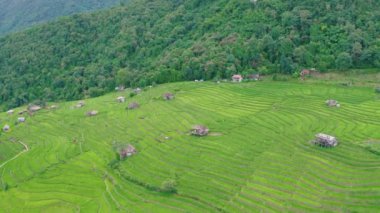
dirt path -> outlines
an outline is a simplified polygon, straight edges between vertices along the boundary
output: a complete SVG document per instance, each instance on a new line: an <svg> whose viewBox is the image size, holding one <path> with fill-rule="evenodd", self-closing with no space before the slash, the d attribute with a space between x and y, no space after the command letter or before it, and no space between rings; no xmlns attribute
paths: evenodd
<svg viewBox="0 0 380 213"><path fill-rule="evenodd" d="M0 169L1 168L11 161L16 159L24 153L29 151L29 147L24 143L22 142L18 142L24 146L24 150L23 150L12 158L6 161L0 165Z"/></svg>

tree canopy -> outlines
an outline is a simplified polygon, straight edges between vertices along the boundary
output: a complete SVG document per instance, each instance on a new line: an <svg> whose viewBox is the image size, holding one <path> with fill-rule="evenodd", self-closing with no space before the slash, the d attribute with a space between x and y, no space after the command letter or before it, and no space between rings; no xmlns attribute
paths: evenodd
<svg viewBox="0 0 380 213"><path fill-rule="evenodd" d="M29 1L21 0L0 0L0 36L10 32L26 28L36 24L52 20L58 17L70 15L80 12L85 12L109 7L117 4L121 0L109 0L105 1L101 0L27 0Z"/></svg>
<svg viewBox="0 0 380 213"><path fill-rule="evenodd" d="M125 5L98 12L71 16L21 32L0 38L0 101L11 108L37 99L52 100L69 100L82 98L86 96L96 96L112 90L119 84L130 86L144 86L152 84L186 80L228 78L235 73L292 73L304 68L315 68L322 71L334 69L380 67L380 1L360 0L355 1L337 0L320 1L316 0L260 0L256 1L244 0L216 0L212 1L196 0L133 0Z"/></svg>

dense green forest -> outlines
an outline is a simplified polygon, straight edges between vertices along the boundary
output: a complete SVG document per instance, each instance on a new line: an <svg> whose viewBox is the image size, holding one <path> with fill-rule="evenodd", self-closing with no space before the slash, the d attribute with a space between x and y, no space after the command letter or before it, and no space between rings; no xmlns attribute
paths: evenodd
<svg viewBox="0 0 380 213"><path fill-rule="evenodd" d="M207 0L132 0L126 5L99 12L63 18L58 21L36 27L26 31L10 35L0 39L0 99L8 108L24 104L37 99L50 100L65 100L78 99L87 96L97 96L114 89L116 85L137 86L144 86L152 84L185 80L229 78L232 73L247 74L253 72L259 72L264 74L277 72L291 74L303 68L315 68L322 71L337 69L380 67L380 2L372 0L330 0L326 1L312 0Z"/></svg>
<svg viewBox="0 0 380 213"><path fill-rule="evenodd" d="M100 9L112 6L120 2L117 0L27 0L29 1L21 0L0 0L0 35L13 31L22 29L38 23L40 23L51 20L57 17L62 16L70 15L75 13Z"/></svg>

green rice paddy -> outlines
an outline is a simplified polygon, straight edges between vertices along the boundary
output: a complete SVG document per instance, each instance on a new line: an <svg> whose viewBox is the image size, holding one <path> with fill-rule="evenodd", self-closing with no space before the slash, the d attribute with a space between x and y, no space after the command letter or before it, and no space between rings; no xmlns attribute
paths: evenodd
<svg viewBox="0 0 380 213"><path fill-rule="evenodd" d="M84 108L72 109L76 102L58 103L59 108L55 110L44 109L31 116L26 116L26 122L16 125L18 108L14 115L0 114L0 127L9 124L12 131L0 134L0 172L1 176L0 207L2 212L226 212L380 212L380 96L369 87L347 87L334 84L286 82L254 82L242 84L202 82L186 82L162 85L147 89L133 98L129 98L129 91L112 93L101 97L87 100ZM318 147L310 143L316 133L321 132L336 136L340 143L336 148ZM117 153L114 148L116 144L132 144L138 150L137 154L122 161L117 161ZM189 130L195 124L203 124L210 128L211 134L206 137L189 136ZM175 180L177 193L166 193L159 190L164 181ZM328 99L336 99L341 103L341 108L328 108L324 102ZM172 101L163 101L161 95L165 92L173 92L177 97ZM133 101L142 105L136 110L126 110L127 104ZM98 109L99 115L87 118L85 112ZM115 98L121 95L128 97L126 103L117 103ZM28 152L20 142L28 146Z"/></svg>

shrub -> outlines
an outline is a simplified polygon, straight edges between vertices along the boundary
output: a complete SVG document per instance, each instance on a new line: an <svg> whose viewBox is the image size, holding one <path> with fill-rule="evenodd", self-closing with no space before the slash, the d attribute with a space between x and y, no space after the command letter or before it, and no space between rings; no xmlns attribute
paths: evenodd
<svg viewBox="0 0 380 213"><path fill-rule="evenodd" d="M2 191L7 191L9 189L9 185L8 184L4 182L4 183L1 184L1 187Z"/></svg>
<svg viewBox="0 0 380 213"><path fill-rule="evenodd" d="M160 189L162 192L171 193L176 193L177 191L176 186L177 184L175 180L169 179L171 180L167 180L162 183Z"/></svg>
<svg viewBox="0 0 380 213"><path fill-rule="evenodd" d="M375 90L376 93L380 93L380 87L377 87Z"/></svg>
<svg viewBox="0 0 380 213"><path fill-rule="evenodd" d="M92 97L97 97L103 95L105 92L105 90L101 88L99 88L93 87L89 89L88 92L89 96Z"/></svg>
<svg viewBox="0 0 380 213"><path fill-rule="evenodd" d="M132 91L129 95L130 98L131 96L131 98L135 96L136 94L133 92Z"/></svg>
<svg viewBox="0 0 380 213"><path fill-rule="evenodd" d="M118 158L114 159L108 163L108 166L113 169L114 169L118 168L120 160L120 157L118 153L117 152L117 157Z"/></svg>

